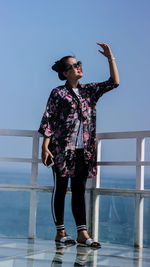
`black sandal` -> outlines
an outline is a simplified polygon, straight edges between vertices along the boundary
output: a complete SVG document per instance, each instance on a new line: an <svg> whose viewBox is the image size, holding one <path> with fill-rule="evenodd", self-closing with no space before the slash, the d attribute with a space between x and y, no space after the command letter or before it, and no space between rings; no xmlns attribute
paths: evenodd
<svg viewBox="0 0 150 267"><path fill-rule="evenodd" d="M55 240L56 242L65 244L66 245L75 245L76 243L77 242L73 239L72 238L71 236L67 235L63 237L58 240Z"/></svg>
<svg viewBox="0 0 150 267"><path fill-rule="evenodd" d="M81 246L85 246L93 248L101 248L101 244L98 242L97 242L90 238L86 239L86 240L82 242L78 242Z"/></svg>

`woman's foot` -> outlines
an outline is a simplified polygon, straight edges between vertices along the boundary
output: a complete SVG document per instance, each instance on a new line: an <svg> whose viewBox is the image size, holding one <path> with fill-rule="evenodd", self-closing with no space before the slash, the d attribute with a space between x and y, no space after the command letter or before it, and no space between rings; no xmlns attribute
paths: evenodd
<svg viewBox="0 0 150 267"><path fill-rule="evenodd" d="M58 233L57 234L55 240L57 242L64 243L66 245L75 245L76 243L77 242L70 237L72 236L67 235L66 231L64 230L60 230L56 232Z"/></svg>
<svg viewBox="0 0 150 267"><path fill-rule="evenodd" d="M55 240L57 242L59 242L61 238L65 237L66 235L66 231L64 230L58 230L57 233Z"/></svg>
<svg viewBox="0 0 150 267"><path fill-rule="evenodd" d="M88 240L89 236L86 230L83 230L78 232L77 242L81 243L79 242L85 242L87 238Z"/></svg>
<svg viewBox="0 0 150 267"><path fill-rule="evenodd" d="M90 238L86 230L83 230L78 232L77 242L84 246L88 246L94 248L99 248L101 247L100 243L95 241Z"/></svg>

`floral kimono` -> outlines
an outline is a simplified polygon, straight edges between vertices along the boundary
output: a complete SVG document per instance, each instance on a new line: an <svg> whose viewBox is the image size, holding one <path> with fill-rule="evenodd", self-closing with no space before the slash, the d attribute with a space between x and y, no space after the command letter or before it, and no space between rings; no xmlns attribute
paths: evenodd
<svg viewBox="0 0 150 267"><path fill-rule="evenodd" d="M74 176L75 166L75 159L76 155L75 151L81 120L83 123L83 136L84 152L85 162L88 166L88 178L93 178L96 176L97 168L97 162L96 155L97 157L96 146L96 104L99 98L105 93L109 91L118 86L114 82L112 78L108 78L110 80L100 83L78 84L79 91L80 95L80 101L68 83L62 86L60 86L52 90L47 103L46 110L41 121L39 131L42 135L50 138L49 150L50 150L54 157L54 163L55 169L58 174L63 177L70 176Z"/></svg>

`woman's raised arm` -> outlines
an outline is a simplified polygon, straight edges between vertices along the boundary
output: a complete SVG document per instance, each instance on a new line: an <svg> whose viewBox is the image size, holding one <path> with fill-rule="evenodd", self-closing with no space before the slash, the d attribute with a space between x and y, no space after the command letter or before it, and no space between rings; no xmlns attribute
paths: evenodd
<svg viewBox="0 0 150 267"><path fill-rule="evenodd" d="M100 53L104 55L104 56L108 58L110 73L111 78L114 80L115 84L119 85L119 75L117 67L115 60L115 59L110 48L107 44L103 43L98 43L96 44L100 46L104 49L103 50L99 50Z"/></svg>

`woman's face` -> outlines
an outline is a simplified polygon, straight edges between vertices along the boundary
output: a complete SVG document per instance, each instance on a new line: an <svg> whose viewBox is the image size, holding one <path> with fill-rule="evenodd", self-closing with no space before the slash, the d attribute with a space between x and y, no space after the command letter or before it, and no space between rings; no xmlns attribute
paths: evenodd
<svg viewBox="0 0 150 267"><path fill-rule="evenodd" d="M76 60L78 59L70 57L67 61L69 70L68 70L63 73L67 79L68 80L76 80L80 79L83 75L82 69L82 65ZM76 64L77 62L80 64L74 66L73 64Z"/></svg>

